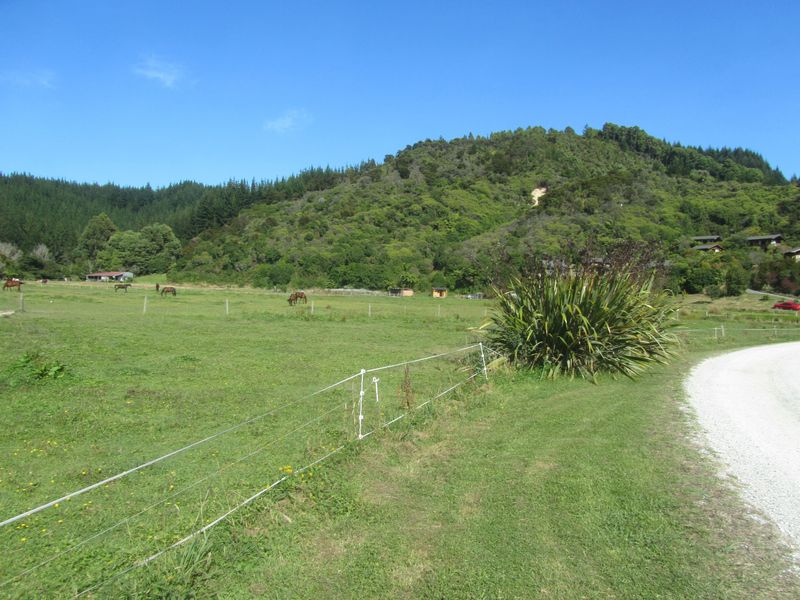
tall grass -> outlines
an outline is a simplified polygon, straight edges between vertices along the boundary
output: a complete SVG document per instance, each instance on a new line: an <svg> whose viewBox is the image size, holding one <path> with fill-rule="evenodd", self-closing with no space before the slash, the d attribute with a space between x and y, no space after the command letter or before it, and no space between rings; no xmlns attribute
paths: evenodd
<svg viewBox="0 0 800 600"><path fill-rule="evenodd" d="M605 272L588 269L568 269L550 273L543 269L522 279L513 279L505 292L496 289L499 300L488 331L489 344L515 364L531 368L541 368L546 376L553 377L562 374L592 378L599 372L619 373L631 377L653 362L663 362L671 355L670 346L675 338L667 332L672 311L664 295L653 291L653 276L644 276L620 270Z"/></svg>

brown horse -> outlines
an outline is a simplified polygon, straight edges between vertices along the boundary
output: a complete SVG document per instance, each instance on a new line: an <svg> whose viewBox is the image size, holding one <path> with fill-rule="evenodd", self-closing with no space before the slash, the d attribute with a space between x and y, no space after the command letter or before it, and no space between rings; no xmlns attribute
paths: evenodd
<svg viewBox="0 0 800 600"><path fill-rule="evenodd" d="M289 306L293 306L302 300L303 304L307 304L307 297L303 291L299 291L297 292L293 292L288 299Z"/></svg>
<svg viewBox="0 0 800 600"><path fill-rule="evenodd" d="M126 283L119 283L114 285L115 293L118 289L122 289L127 293L129 287L130 289L131 285L132 284Z"/></svg>
<svg viewBox="0 0 800 600"><path fill-rule="evenodd" d="M171 294L176 297L176 289L175 287L167 286L163 286L160 293L162 297L166 294Z"/></svg>
<svg viewBox="0 0 800 600"><path fill-rule="evenodd" d="M21 291L21 287L24 283L23 281L16 279L7 279L3 287L3 291L16 287L18 290L18 292Z"/></svg>

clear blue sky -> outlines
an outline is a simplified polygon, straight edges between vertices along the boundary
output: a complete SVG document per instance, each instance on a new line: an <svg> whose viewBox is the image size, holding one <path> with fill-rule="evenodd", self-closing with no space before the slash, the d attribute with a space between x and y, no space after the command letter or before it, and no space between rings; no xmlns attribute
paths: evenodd
<svg viewBox="0 0 800 600"><path fill-rule="evenodd" d="M745 147L755 150L789 176L800 172L800 5L797 1L641 2L502 1L278 2L0 0L0 170L89 182L162 186L188 179L214 184L232 179L272 179L312 166L341 166L392 153L416 141L540 125L551 129L601 127L604 122L639 126L655 136L689 145Z"/></svg>

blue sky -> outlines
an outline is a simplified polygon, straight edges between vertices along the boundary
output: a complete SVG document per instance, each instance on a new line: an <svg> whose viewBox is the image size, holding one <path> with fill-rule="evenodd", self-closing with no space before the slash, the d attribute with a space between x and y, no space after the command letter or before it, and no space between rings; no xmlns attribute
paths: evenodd
<svg viewBox="0 0 800 600"><path fill-rule="evenodd" d="M454 137L538 125L553 129L599 127L605 122L640 126L654 136L689 145L745 147L755 150L789 176L800 172L800 2L569 2L429 2L225 2L0 0L0 170L85 182L162 186L188 179L212 184L234 179L273 179L312 166L341 166L384 156L424 138Z"/></svg>

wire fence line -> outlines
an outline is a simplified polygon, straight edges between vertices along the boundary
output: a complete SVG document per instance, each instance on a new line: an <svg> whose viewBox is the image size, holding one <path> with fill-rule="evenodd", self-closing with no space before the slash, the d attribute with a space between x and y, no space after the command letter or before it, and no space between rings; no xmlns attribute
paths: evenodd
<svg viewBox="0 0 800 600"><path fill-rule="evenodd" d="M102 486L111 490L102 492L106 498L123 494L122 501L130 488L118 488L120 481L110 488L107 483L120 480L136 472L145 476L145 468L183 453L185 457L194 454L188 451L214 439L220 440L224 435L313 396L323 396L323 402L298 406L288 417L304 416L303 421L221 465L216 469L190 481L165 495L130 514L81 539L67 538L67 546L48 544L49 553L8 562L0 571L13 568L11 562L19 567L16 573L1 580L0 587L27 585L34 573L43 569L62 580L70 565L90 562L87 553L105 552L110 543L115 551L129 556L135 554L142 543L126 546L125 540L136 541L133 536L144 537L159 517L168 524L173 515L164 513L180 497L181 503L189 491L194 498L204 483L214 480L214 485L223 492L215 501L220 507L229 502L231 494L246 498L220 511L220 516L174 541L163 548L131 563L110 578L103 579L118 561L105 561L109 566L97 566L93 575L85 574L84 579L93 585L79 592L83 595L110 583L137 568L148 564L169 551L195 539L290 478L303 473L352 444L372 434L379 428L386 428L406 417L411 413L452 392L482 375L488 378L482 344L472 344L458 349L367 370L363 369L339 381L209 436L69 494L65 498L88 492ZM260 478L258 471L267 471L275 465L263 466L261 459L255 466L260 467L250 476L251 460L271 447L276 449L267 456L269 463L283 464L287 459L275 463L284 451L310 453L307 465L290 473L284 473L269 485L253 493L240 494L235 487L226 487L232 482L244 490L248 483ZM411 397L425 399L408 404L401 403L402 411L397 415L396 402L392 402L392 390L397 390L396 401L404 399L400 391L409 375L409 370L413 370L415 387ZM50 517L35 514L57 504L61 500L55 500L5 520L6 525L31 516L30 526L39 523L45 525ZM107 514L86 515L92 525L106 523L123 504L132 505L131 501L115 503L109 500ZM331 439L342 438L332 451L321 445L325 435ZM158 473L136 479L135 488L162 475L163 468ZM454 375L461 371L469 374L454 383ZM92 544L114 533L114 537L101 545ZM63 566L50 565L59 559L68 560ZM287 419L270 419L273 427ZM157 513L145 520L141 518L158 508ZM368 373L374 376L371 383L363 377ZM82 517L82 513L56 515ZM44 573L39 573L39 581L47 581ZM362 424L370 431L362 435ZM177 523L171 530L176 532L181 526ZM246 435L263 435L261 430ZM441 386L442 379L451 381ZM317 411L308 419L310 410ZM189 514L184 510L184 523ZM167 486L161 483L162 493ZM239 436L231 441L240 442ZM133 527L134 521L142 523ZM228 470L230 475L222 476Z"/></svg>
<svg viewBox="0 0 800 600"><path fill-rule="evenodd" d="M111 532L143 515L153 509L175 498L220 474L223 471L252 457L278 442L288 438L293 434L318 421L339 408L335 407L310 420L288 432L284 435L274 439L269 442L246 454L171 494L149 505L135 514L131 515L96 533L58 552L47 559L0 583L0 587L14 582L57 559L84 546L89 543Z"/></svg>
<svg viewBox="0 0 800 600"><path fill-rule="evenodd" d="M216 433L117 474L43 504L39 506L1 521L0 528L13 523L85 493L149 467L213 440L228 433L232 432L260 420L294 404L306 400L330 390L358 377L362 373L366 373L378 371L443 357L463 352L477 347L481 344L475 344L457 350L372 369L353 374L335 383L315 391L305 396L298 398L266 412L247 419Z"/></svg>
<svg viewBox="0 0 800 600"><path fill-rule="evenodd" d="M304 472L323 462L346 448L348 444L343 444L307 465L281 477L268 486L260 490L235 506L222 515L167 547L129 566L112 577L80 592L74 597L78 598L110 584L136 569L147 565L170 551L179 547L195 539L240 510L244 508L266 493L274 489L287 480ZM487 376L482 369L473 373L468 377L433 397L413 407L412 411L418 410L482 375ZM380 428L385 429L409 415L409 411L381 424ZM356 443L375 433L376 428L349 443ZM401 363L393 366L403 366L407 363ZM380 368L372 371L384 370Z"/></svg>

